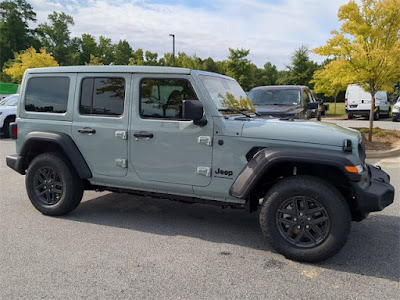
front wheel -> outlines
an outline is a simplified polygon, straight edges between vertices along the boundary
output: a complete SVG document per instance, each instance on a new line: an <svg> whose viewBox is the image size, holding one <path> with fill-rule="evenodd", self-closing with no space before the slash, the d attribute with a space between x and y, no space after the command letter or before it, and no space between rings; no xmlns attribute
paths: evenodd
<svg viewBox="0 0 400 300"><path fill-rule="evenodd" d="M327 259L337 253L345 245L351 224L351 217L348 206L342 196L334 187L322 180L308 176L297 176L285 179L273 186L264 199L260 213L260 225L263 233L275 250L290 259L307 262L316 262Z"/></svg>
<svg viewBox="0 0 400 300"><path fill-rule="evenodd" d="M70 212L78 206L83 196L83 183L76 172L67 160L55 153L47 153L39 155L33 159L29 166L26 176L26 187L29 198L36 209L46 215L59 216Z"/></svg>

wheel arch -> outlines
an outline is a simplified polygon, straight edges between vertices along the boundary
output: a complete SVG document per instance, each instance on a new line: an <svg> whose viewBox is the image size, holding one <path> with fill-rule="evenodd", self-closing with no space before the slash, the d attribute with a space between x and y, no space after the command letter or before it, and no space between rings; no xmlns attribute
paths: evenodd
<svg viewBox="0 0 400 300"><path fill-rule="evenodd" d="M70 136L61 132L43 132L35 131L27 134L23 145L19 154L21 158L21 162L18 167L21 174L25 174L25 172L33 158L40 154L50 152L58 153L67 159L72 166L76 171L81 179L92 178L92 173L84 158L76 145Z"/></svg>
<svg viewBox="0 0 400 300"><path fill-rule="evenodd" d="M345 171L344 165L358 165L358 158L351 154L336 152L319 150L301 149L292 150L284 149L271 149L265 148L257 152L242 171L233 184L230 189L230 195L237 198L244 199L255 202L249 204L250 210L255 210L258 204L259 199L263 197L270 188L281 179L299 175L307 175L322 179L335 187L346 200L355 219L358 204L354 200L350 181L358 181L362 178L356 174L351 174Z"/></svg>

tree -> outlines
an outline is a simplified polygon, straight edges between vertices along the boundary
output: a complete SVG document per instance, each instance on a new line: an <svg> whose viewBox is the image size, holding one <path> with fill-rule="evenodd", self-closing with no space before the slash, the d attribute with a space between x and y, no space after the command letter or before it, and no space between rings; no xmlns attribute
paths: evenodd
<svg viewBox="0 0 400 300"><path fill-rule="evenodd" d="M254 79L254 86L258 86L275 85L278 78L278 71L275 65L273 65L269 62L268 62L264 64L264 68L260 69L255 66L254 65L254 69L253 73L255 74Z"/></svg>
<svg viewBox="0 0 400 300"><path fill-rule="evenodd" d="M108 65L112 63L114 63L114 47L111 42L111 39L103 36L100 36L96 55L97 56L101 58L104 64Z"/></svg>
<svg viewBox="0 0 400 300"><path fill-rule="evenodd" d="M126 40L120 40L118 44L115 45L115 53L114 64L119 65L127 65L129 64L129 60L132 55L132 49L129 44Z"/></svg>
<svg viewBox="0 0 400 300"><path fill-rule="evenodd" d="M291 65L287 66L287 71L281 73L278 80L279 84L300 85L311 86L312 89L312 84L310 84L314 72L319 68L318 64L310 60L309 55L309 50L307 46L303 45L295 50L291 58Z"/></svg>
<svg viewBox="0 0 400 300"><path fill-rule="evenodd" d="M229 48L230 54L226 63L226 74L231 77L237 80L244 90L249 90L253 82L252 63L246 58L249 54L251 50L237 49L233 49Z"/></svg>
<svg viewBox="0 0 400 300"><path fill-rule="evenodd" d="M144 65L144 57L143 50L140 48L135 51L133 51L132 56L129 60L129 65Z"/></svg>
<svg viewBox="0 0 400 300"><path fill-rule="evenodd" d="M368 141L372 141L373 120L375 105L375 94L380 90L386 90L391 91L393 88L393 84L397 81L400 70L400 0L362 0L360 5L353 1L339 8L338 19L343 22L340 31L332 31L333 37L327 41L326 45L314 49L315 53L325 56L334 56L346 69L353 82L359 84L367 91L371 94L371 104Z"/></svg>
<svg viewBox="0 0 400 300"><path fill-rule="evenodd" d="M324 68L320 70L315 71L312 82L310 83L314 84L314 91L317 93L323 93L327 97L334 97L334 114L336 114L336 109L337 97L340 92L346 90L347 85L352 83L346 68L346 66L342 61L334 60L326 64Z"/></svg>
<svg viewBox="0 0 400 300"><path fill-rule="evenodd" d="M80 63L82 65L88 63L91 61L91 55L96 55L97 49L97 43L95 39L92 35L88 34L82 34L81 39L81 44Z"/></svg>
<svg viewBox="0 0 400 300"><path fill-rule="evenodd" d="M39 54L32 46L24 51L22 51L19 53L15 53L15 58L13 64L9 67L4 69L4 72L9 75L15 80L19 83L21 83L23 75L26 69L31 68L54 67L59 65L55 59L43 49L40 49Z"/></svg>
<svg viewBox="0 0 400 300"><path fill-rule="evenodd" d="M13 52L17 52L27 48L31 45L39 46L38 42L34 36L34 30L29 29L28 22L36 22L36 14L33 10L32 6L24 0L12 0L8 1L0 2L0 69L6 61L13 58L14 56Z"/></svg>
<svg viewBox="0 0 400 300"><path fill-rule="evenodd" d="M85 65L104 65L102 58L97 57L92 54L90 54L90 58L89 62L86 62Z"/></svg>
<svg viewBox="0 0 400 300"><path fill-rule="evenodd" d="M62 65L72 65L71 61L73 58L70 54L75 54L77 50L76 40L72 41L70 37L69 25L74 25L73 18L63 12L61 13L54 12L47 17L50 22L50 24L45 23L38 26L38 33L41 38L41 42L43 46L50 54L54 56L57 61Z"/></svg>

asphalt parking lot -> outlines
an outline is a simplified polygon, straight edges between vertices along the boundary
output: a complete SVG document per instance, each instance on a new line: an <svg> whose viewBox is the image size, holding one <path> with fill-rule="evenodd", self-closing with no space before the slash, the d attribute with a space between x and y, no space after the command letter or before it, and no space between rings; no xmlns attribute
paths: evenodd
<svg viewBox="0 0 400 300"><path fill-rule="evenodd" d="M239 210L224 209L197 204L191 205L162 200L144 198L123 194L86 192L80 206L68 216L56 218L42 215L31 206L25 191L24 177L5 166L5 156L15 152L14 140L0 138L0 299L236 299L397 299L400 292L400 164L400 158L375 159L368 162L381 165L390 175L397 191L395 203L381 212L371 214L367 219L359 223L353 223L348 242L338 255L322 263L312 265L293 262L274 252L264 240L258 225L257 214L249 214Z"/></svg>

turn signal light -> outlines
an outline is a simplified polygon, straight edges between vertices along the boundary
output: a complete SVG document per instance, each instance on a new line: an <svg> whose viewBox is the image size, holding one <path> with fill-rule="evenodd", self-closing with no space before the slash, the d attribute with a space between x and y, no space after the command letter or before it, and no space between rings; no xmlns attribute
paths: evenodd
<svg viewBox="0 0 400 300"><path fill-rule="evenodd" d="M346 171L350 172L348 173L353 173L358 174L362 172L363 171L363 167L360 165L356 165L358 166L345 166Z"/></svg>

